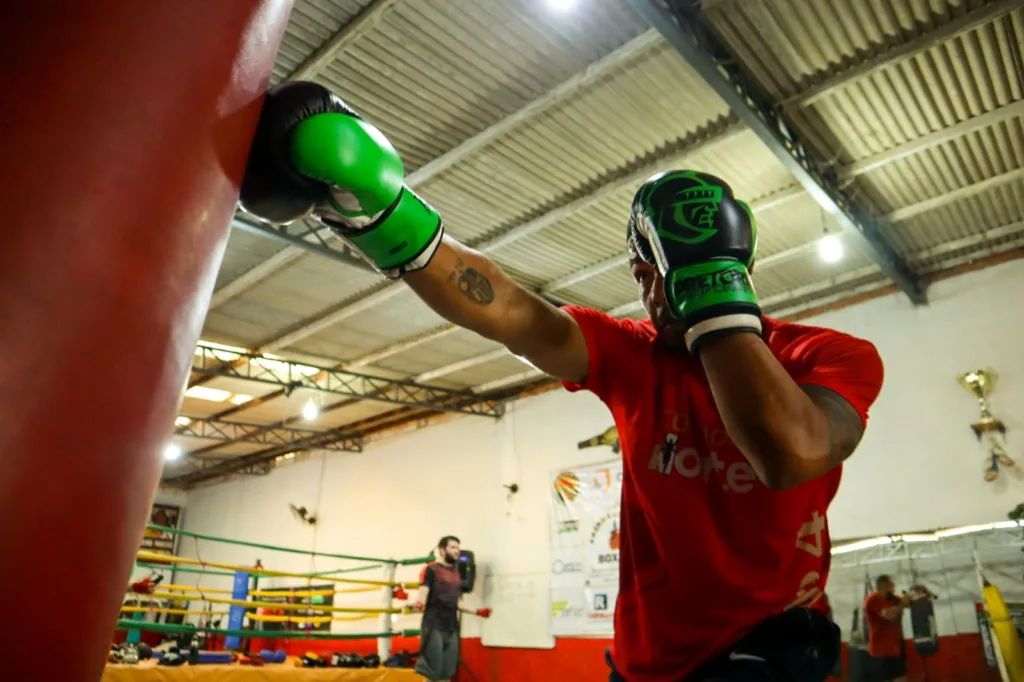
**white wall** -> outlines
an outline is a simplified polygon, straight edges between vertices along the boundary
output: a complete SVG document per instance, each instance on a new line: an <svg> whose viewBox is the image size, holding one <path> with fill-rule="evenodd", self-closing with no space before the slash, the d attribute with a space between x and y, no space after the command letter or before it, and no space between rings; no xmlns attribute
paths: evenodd
<svg viewBox="0 0 1024 682"><path fill-rule="evenodd" d="M504 576L543 576L548 567L549 489L551 474L560 468L608 459L608 449L577 450L576 443L605 429L612 422L605 408L593 396L558 391L515 403L500 423L474 416L374 443L363 454L332 454L281 467L268 476L243 478L189 492L185 526L190 530L312 550L392 557L420 556L444 534L459 534L464 546L476 551L485 571ZM977 407L954 380L958 372L992 365L1002 380L992 408L1010 427L1011 452L1024 462L1019 432L1024 423L1024 352L1022 348L1024 260L934 284L929 308L913 309L902 298L891 296L832 313L807 323L827 325L868 338L878 345L886 364L886 385L874 409L866 440L849 465L830 517L834 537L858 537L1006 519L1006 512L1024 499L1024 482L1008 475L995 486L982 481L982 454L968 425L977 417ZM203 559L247 563L260 556L266 565L289 570L323 570L340 564L321 559L313 567L307 558L200 543ZM293 519L287 503L302 504L319 514L316 532ZM480 622L469 618L464 634L477 635ZM521 491L510 497L503 486L515 482ZM380 597L371 594L360 603L375 603ZM483 598L479 588L470 601ZM403 574L415 580L414 569Z"/></svg>
<svg viewBox="0 0 1024 682"><path fill-rule="evenodd" d="M955 381L957 373L990 366L1000 374L997 391L992 400L992 412L1007 424L1010 454L1024 467L1024 282L1024 261L1019 260L934 284L929 290L930 306L913 309L904 297L890 296L822 316L810 322L865 337L876 344L885 362L886 381L873 411L864 441L846 469L840 491L829 513L834 537L855 537L1004 520L1008 511L1024 500L1024 484L1019 470L1006 471L994 485L983 482L983 453L969 425L979 417L976 403Z"/></svg>

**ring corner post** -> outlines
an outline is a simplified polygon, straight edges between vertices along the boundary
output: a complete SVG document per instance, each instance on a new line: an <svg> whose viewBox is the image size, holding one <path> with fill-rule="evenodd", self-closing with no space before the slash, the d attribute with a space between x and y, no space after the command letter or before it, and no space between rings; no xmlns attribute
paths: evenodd
<svg viewBox="0 0 1024 682"><path fill-rule="evenodd" d="M382 588L383 600L382 604L385 610L380 616L380 628L381 636L377 638L378 656L383 664L392 655L392 638L394 630L390 611L393 607L394 595L394 584L397 573L397 561L391 560L384 563L384 581L390 584Z"/></svg>

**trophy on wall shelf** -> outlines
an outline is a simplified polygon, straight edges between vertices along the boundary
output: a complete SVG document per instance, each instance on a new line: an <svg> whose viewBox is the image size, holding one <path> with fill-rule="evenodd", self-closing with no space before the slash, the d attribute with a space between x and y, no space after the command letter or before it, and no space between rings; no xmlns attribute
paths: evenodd
<svg viewBox="0 0 1024 682"><path fill-rule="evenodd" d="M995 389L997 374L991 369L969 371L961 374L956 378L961 386L977 400L980 410L980 419L970 425L979 441L985 443L988 450L985 461L985 480L989 482L995 481L1000 473L1000 467L1013 467L1016 463L1007 453L1001 440L1005 441L1006 428L1004 423L992 415L989 405L989 398Z"/></svg>
<svg viewBox="0 0 1024 682"><path fill-rule="evenodd" d="M617 429L614 425L600 434L585 440L578 443L578 449L583 449L602 446L610 446L615 454L619 454L621 447Z"/></svg>

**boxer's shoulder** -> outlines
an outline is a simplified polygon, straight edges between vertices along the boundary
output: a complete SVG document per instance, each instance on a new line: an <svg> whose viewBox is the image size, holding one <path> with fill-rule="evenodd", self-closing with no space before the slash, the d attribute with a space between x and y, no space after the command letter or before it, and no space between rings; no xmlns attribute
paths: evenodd
<svg viewBox="0 0 1024 682"><path fill-rule="evenodd" d="M843 354L852 353L864 353L873 354L877 352L873 344L869 341L841 331L825 327L799 324L765 317L764 322L766 339L777 357L797 360L802 357L811 356L824 351L838 351Z"/></svg>

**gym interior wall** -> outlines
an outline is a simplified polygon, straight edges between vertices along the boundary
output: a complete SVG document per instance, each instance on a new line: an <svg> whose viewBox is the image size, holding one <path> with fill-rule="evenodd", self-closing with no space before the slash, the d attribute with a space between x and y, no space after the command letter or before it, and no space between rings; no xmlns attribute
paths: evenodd
<svg viewBox="0 0 1024 682"><path fill-rule="evenodd" d="M410 556L425 551L442 535L453 533L477 553L481 577L468 603L496 608L489 622L466 618L464 659L478 679L490 682L527 679L603 679L603 640L558 638L553 649L486 646L490 633L509 628L501 619L526 619L513 624L518 630L548 631L551 608L534 611L501 604L503 578L517 578L537 599L546 604L550 565L551 489L553 478L562 469L616 460L611 447L577 448L577 444L610 426L608 411L593 396L557 391L514 403L501 421L461 419L373 443L362 453L317 454L259 477L243 477L190 490L185 525L188 530L332 552L354 551L383 556ZM866 439L846 466L840 492L828 515L834 542L1002 521L1019 500L1020 478L1009 470L993 484L983 480L983 453L969 425L977 416L977 405L956 383L957 373L990 365L1007 377L993 399L993 409L1005 419L1011 434L1024 426L1011 406L1024 404L1024 356L1019 349L1024 320L1016 311L1018 291L1024 290L1024 259L935 282L928 308L913 308L901 296L886 296L806 320L866 337L877 345L886 363L886 385L871 415ZM971 556L951 551L915 563L902 556L868 564L850 554L837 564L829 595L846 636L853 610L863 598L864 576L888 571L904 589L915 579L927 583L941 598L935 608L943 645L929 663L934 676L948 668L950 680L985 674L974 604L980 596ZM1019 548L994 549L982 560L1009 600L1024 600L1019 585ZM205 560L252 561L250 549L228 546L202 550ZM317 512L317 526L303 525L288 508L300 503ZM281 558L283 568L310 570L307 557ZM400 616L400 627L415 626L415 616ZM515 494L505 486L517 483Z"/></svg>

